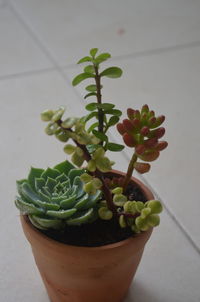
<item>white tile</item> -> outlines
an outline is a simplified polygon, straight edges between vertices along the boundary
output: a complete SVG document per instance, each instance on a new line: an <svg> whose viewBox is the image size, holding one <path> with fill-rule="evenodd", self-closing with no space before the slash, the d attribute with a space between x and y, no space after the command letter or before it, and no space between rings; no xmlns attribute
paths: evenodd
<svg viewBox="0 0 200 302"><path fill-rule="evenodd" d="M0 37L1 41L0 46L0 76L4 76L42 69L52 67L52 65L46 56L39 48L27 32L24 27L16 17L9 9L6 5L0 11Z"/></svg>
<svg viewBox="0 0 200 302"><path fill-rule="evenodd" d="M155 229L146 247L141 264L137 273L135 281L133 284L125 302L131 302L135 301L140 302L167 302L171 301L176 302L184 302L188 301L195 302L200 301L199 281L200 271L200 265L199 256L188 243L188 242L174 223L165 212L161 217L161 225Z"/></svg>
<svg viewBox="0 0 200 302"><path fill-rule="evenodd" d="M78 0L70 0L66 1L60 0L55 1L43 0L16 0L12 2L23 17L47 46L49 50L57 59L60 64L65 65L71 64L82 56L87 54L88 50L93 47L98 47L104 50L110 50L114 56L123 55L135 52L167 47L174 45L188 43L195 41L200 40L200 22L199 15L200 1L176 0L163 1L165 0L143 1L124 0L126 1L114 0L106 1L88 0L84 1Z"/></svg>
<svg viewBox="0 0 200 302"><path fill-rule="evenodd" d="M30 166L41 167L53 166L59 162L65 160L66 156L63 150L63 143L58 141L55 137L49 137L44 133L44 129L47 124L40 120L40 112L48 108L55 109L62 105L67 107L66 116L76 116L77 110L81 112L81 106L74 92L71 88L57 72L48 72L41 74L35 75L23 78L23 77L0 81L0 126L1 140L0 144L1 148L1 176L4 180L4 184L1 189L2 199L4 210L8 212L8 216L12 215L15 210L13 207L13 201L16 194L16 187L15 183L16 179L20 179L26 177ZM0 211L1 222L6 224L7 216L4 211Z"/></svg>
<svg viewBox="0 0 200 302"><path fill-rule="evenodd" d="M122 79L107 79L103 80L103 100L115 103L118 108L122 109L125 113L127 107L140 108L143 104L148 103L150 108L154 109L157 115L166 114L166 119L165 126L167 130L165 139L169 141L169 145L168 149L161 152L161 156L157 161L152 163L152 170L144 176L161 196L166 204L171 210L187 230L200 247L200 235L199 231L200 227L199 213L200 209L198 189L200 174L200 163L199 159L200 147L199 121L200 109L199 95L200 93L200 47L198 47L163 54L140 58L123 60L115 62L117 66L121 66L124 71ZM82 70L80 66L79 67L65 70L69 78L71 78ZM77 88L80 94L84 97L84 82ZM121 138L116 131L112 131L116 139L121 143ZM131 149L127 148L127 154L131 155Z"/></svg>

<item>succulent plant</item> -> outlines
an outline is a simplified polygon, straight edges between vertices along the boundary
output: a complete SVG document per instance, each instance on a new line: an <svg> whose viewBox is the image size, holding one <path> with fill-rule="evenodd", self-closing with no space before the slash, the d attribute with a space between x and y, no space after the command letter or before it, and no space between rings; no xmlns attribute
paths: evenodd
<svg viewBox="0 0 200 302"><path fill-rule="evenodd" d="M68 225L79 225L90 222L97 218L97 203L101 196L101 190L96 190L94 194L89 194L85 192L83 188L84 184L81 180L80 176L85 172L84 169L75 169L74 166L67 161L57 164L53 169L49 168L45 170L36 168L31 168L30 172L27 179L23 179L17 182L19 196L16 197L15 204L22 214L28 215L30 220L35 227L46 230L50 228L57 229L61 229Z"/></svg>

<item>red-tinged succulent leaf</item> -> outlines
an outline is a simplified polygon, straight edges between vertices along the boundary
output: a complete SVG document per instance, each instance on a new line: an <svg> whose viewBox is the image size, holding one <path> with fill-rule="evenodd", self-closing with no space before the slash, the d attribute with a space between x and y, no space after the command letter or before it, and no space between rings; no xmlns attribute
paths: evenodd
<svg viewBox="0 0 200 302"><path fill-rule="evenodd" d="M136 162L134 165L134 167L137 171L138 172L142 174L147 173L150 169L151 168L150 164L146 163L140 163Z"/></svg>
<svg viewBox="0 0 200 302"><path fill-rule="evenodd" d="M149 108L147 104L146 104L142 106L141 113L145 113L143 112L148 113L149 112Z"/></svg>
<svg viewBox="0 0 200 302"><path fill-rule="evenodd" d="M162 141L158 142L158 143L156 147L156 150L161 151L165 149L166 147L167 149L168 143L165 141Z"/></svg>
<svg viewBox="0 0 200 302"><path fill-rule="evenodd" d="M135 147L135 150L137 154L142 155L146 150L145 146L142 144L138 145Z"/></svg>
<svg viewBox="0 0 200 302"><path fill-rule="evenodd" d="M158 139L156 138L151 138L147 140L146 140L144 144L146 148L152 148L157 147L158 141Z"/></svg>
<svg viewBox="0 0 200 302"><path fill-rule="evenodd" d="M127 115L129 119L133 119L134 117L135 110L131 108L128 108L127 111Z"/></svg>
<svg viewBox="0 0 200 302"><path fill-rule="evenodd" d="M159 138L158 139L164 136L165 132L165 128L163 127L159 127L161 128L155 129L155 137Z"/></svg>
<svg viewBox="0 0 200 302"><path fill-rule="evenodd" d="M159 116L156 118L156 127L159 127L165 120L165 116L163 115Z"/></svg>
<svg viewBox="0 0 200 302"><path fill-rule="evenodd" d="M148 112L150 113L148 114L149 118L154 117L155 116L155 112L152 110Z"/></svg>
<svg viewBox="0 0 200 302"><path fill-rule="evenodd" d="M136 118L134 118L131 122L134 127L137 128L140 126L140 120Z"/></svg>
<svg viewBox="0 0 200 302"><path fill-rule="evenodd" d="M136 144L136 143L134 139L130 134L126 133L124 134L123 135L123 139L126 145L130 147L134 147Z"/></svg>
<svg viewBox="0 0 200 302"><path fill-rule="evenodd" d="M150 150L152 151L146 151L145 154L141 155L138 155L140 156L138 157L144 161L150 162L156 160L159 156L160 152L159 154L159 151L155 150Z"/></svg>
<svg viewBox="0 0 200 302"><path fill-rule="evenodd" d="M147 119L147 113L142 113L141 116L141 121L146 121Z"/></svg>
<svg viewBox="0 0 200 302"><path fill-rule="evenodd" d="M149 119L148 124L150 128L154 126L156 122L156 118L153 116Z"/></svg>
<svg viewBox="0 0 200 302"><path fill-rule="evenodd" d="M127 132L134 130L134 126L133 125L129 119L124 119L123 121L123 125L126 131L129 131Z"/></svg>
<svg viewBox="0 0 200 302"><path fill-rule="evenodd" d="M136 119L140 119L140 111L139 110L135 110L134 116Z"/></svg>
<svg viewBox="0 0 200 302"><path fill-rule="evenodd" d="M140 130L140 134L144 135L142 136L147 136L148 135L150 131L149 127L145 126L141 128L143 129Z"/></svg>
<svg viewBox="0 0 200 302"><path fill-rule="evenodd" d="M117 129L120 134L123 135L126 131L122 123L118 123L117 125Z"/></svg>

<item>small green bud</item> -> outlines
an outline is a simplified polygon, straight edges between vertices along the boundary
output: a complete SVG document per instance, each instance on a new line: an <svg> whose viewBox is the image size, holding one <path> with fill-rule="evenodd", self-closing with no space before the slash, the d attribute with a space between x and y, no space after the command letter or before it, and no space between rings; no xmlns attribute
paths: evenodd
<svg viewBox="0 0 200 302"><path fill-rule="evenodd" d="M81 167L84 161L84 158L79 156L74 152L71 158L72 162L79 167Z"/></svg>
<svg viewBox="0 0 200 302"><path fill-rule="evenodd" d="M50 121L53 115L54 115L54 111L52 110L46 110L42 112L41 115L41 120L44 121Z"/></svg>
<svg viewBox="0 0 200 302"><path fill-rule="evenodd" d="M160 223L160 217L158 215L154 214L153 214L149 216L147 220L147 222L150 227L154 227L159 225Z"/></svg>
<svg viewBox="0 0 200 302"><path fill-rule="evenodd" d="M127 201L123 206L125 212L128 213L135 214L137 212L135 202L133 201Z"/></svg>
<svg viewBox="0 0 200 302"><path fill-rule="evenodd" d="M157 214L161 213L163 208L161 203L159 202L161 201L155 200L150 200L152 201L148 201L147 204L148 208L152 209L151 210L152 215L153 214Z"/></svg>
<svg viewBox="0 0 200 302"><path fill-rule="evenodd" d="M110 171L112 168L110 162L110 161L107 157L104 157L96 159L96 165L97 167L100 171L105 173Z"/></svg>
<svg viewBox="0 0 200 302"><path fill-rule="evenodd" d="M102 158L104 156L105 152L105 150L101 147L97 149L94 153L93 157L95 160L98 159Z"/></svg>
<svg viewBox="0 0 200 302"><path fill-rule="evenodd" d="M61 126L65 128L72 128L75 124L77 120L77 118L69 117L71 118L68 118L62 122Z"/></svg>
<svg viewBox="0 0 200 302"><path fill-rule="evenodd" d="M121 194L115 194L113 198L113 201L116 206L123 206L127 200L127 197L125 195Z"/></svg>
<svg viewBox="0 0 200 302"><path fill-rule="evenodd" d="M116 194L122 194L123 192L123 188L121 187L117 187L111 191L113 192L111 193Z"/></svg>
<svg viewBox="0 0 200 302"><path fill-rule="evenodd" d="M69 138L68 134L64 131L62 129L58 129L57 131L56 129L55 135L58 140L62 142L67 142Z"/></svg>
<svg viewBox="0 0 200 302"><path fill-rule="evenodd" d="M96 189L100 189L102 187L102 183L100 179L96 178L95 177L92 181L92 182Z"/></svg>
<svg viewBox="0 0 200 302"><path fill-rule="evenodd" d="M86 183L83 187L84 191L89 194L95 194L96 193L96 189L93 184L91 180L90 182Z"/></svg>
<svg viewBox="0 0 200 302"><path fill-rule="evenodd" d="M50 122L45 129L45 133L48 135L53 135L57 129L59 127L54 123Z"/></svg>
<svg viewBox="0 0 200 302"><path fill-rule="evenodd" d="M64 107L60 107L59 109L55 111L53 115L51 120L54 122L56 122L61 119L65 111L65 108Z"/></svg>
<svg viewBox="0 0 200 302"><path fill-rule="evenodd" d="M141 218L144 219L150 214L151 214L151 209L149 208L144 208L141 212Z"/></svg>
<svg viewBox="0 0 200 302"><path fill-rule="evenodd" d="M92 176L86 173L83 173L80 177L83 182L86 183L90 182L93 178Z"/></svg>
<svg viewBox="0 0 200 302"><path fill-rule="evenodd" d="M76 149L76 147L70 144L66 144L68 145L65 145L63 149L65 153L69 154L69 155L73 153L74 153L75 149Z"/></svg>
<svg viewBox="0 0 200 302"><path fill-rule="evenodd" d="M98 211L99 217L104 220L108 220L112 219L113 215L112 211L111 211L106 207L101 207Z"/></svg>
<svg viewBox="0 0 200 302"><path fill-rule="evenodd" d="M96 169L96 165L94 160L90 160L88 163L87 168L90 172L94 172Z"/></svg>
<svg viewBox="0 0 200 302"><path fill-rule="evenodd" d="M75 149L75 153L78 154L76 155L82 157L84 153L82 149L80 147L76 147Z"/></svg>

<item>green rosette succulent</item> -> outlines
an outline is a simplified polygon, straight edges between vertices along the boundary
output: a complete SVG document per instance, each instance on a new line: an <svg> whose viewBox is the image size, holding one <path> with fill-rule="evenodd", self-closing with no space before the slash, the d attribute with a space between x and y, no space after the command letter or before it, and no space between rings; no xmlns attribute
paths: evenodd
<svg viewBox="0 0 200 302"><path fill-rule="evenodd" d="M66 227L66 225L80 225L94 221L98 216L97 204L101 196L101 190L96 190L95 194L86 193L84 190L84 184L80 177L85 171L84 169L77 169L72 164L67 161L65 161L52 168L47 168L46 170L35 168L31 168L28 178L17 181L18 195L15 201L16 206L23 215L27 215L32 223L36 228L45 230L50 229L62 229Z"/></svg>

